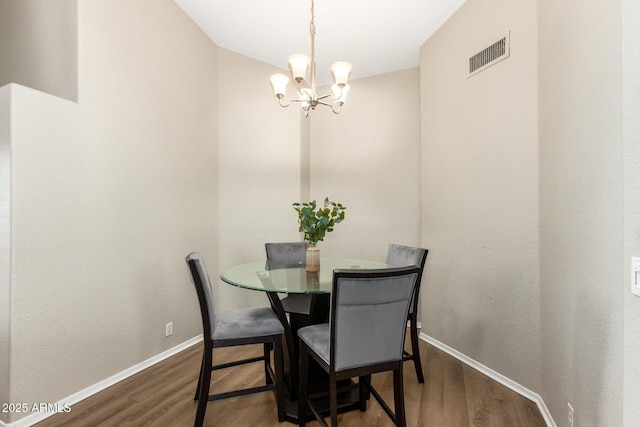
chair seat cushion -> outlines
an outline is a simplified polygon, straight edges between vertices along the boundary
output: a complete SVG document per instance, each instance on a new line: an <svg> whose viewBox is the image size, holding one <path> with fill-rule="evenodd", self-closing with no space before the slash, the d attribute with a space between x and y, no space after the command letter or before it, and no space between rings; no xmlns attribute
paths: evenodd
<svg viewBox="0 0 640 427"><path fill-rule="evenodd" d="M328 322L323 324L318 324L305 327L298 330L298 336L303 341L328 364L330 356L329 348L330 344L330 330Z"/></svg>
<svg viewBox="0 0 640 427"><path fill-rule="evenodd" d="M213 340L252 338L264 336L284 334L284 328L274 312L270 307L257 307L253 308L238 309L228 312L216 314L216 325Z"/></svg>

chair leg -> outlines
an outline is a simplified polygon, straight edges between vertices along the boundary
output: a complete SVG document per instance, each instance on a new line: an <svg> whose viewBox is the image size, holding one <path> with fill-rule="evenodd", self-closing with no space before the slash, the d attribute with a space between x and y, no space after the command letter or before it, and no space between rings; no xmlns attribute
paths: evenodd
<svg viewBox="0 0 640 427"><path fill-rule="evenodd" d="M270 355L270 351L272 346L271 343L264 343L263 346L264 371L266 381L266 385L274 384L273 383L272 379L269 373L269 367L271 358Z"/></svg>
<svg viewBox="0 0 640 427"><path fill-rule="evenodd" d="M276 390L277 410L279 422L284 422L285 420L284 377L284 365L283 342L284 337L277 337L274 348L274 355Z"/></svg>
<svg viewBox="0 0 640 427"><path fill-rule="evenodd" d="M330 409L331 427L337 427L338 423L337 422L337 382L335 374L329 374L329 389Z"/></svg>
<svg viewBox="0 0 640 427"><path fill-rule="evenodd" d="M418 380L419 383L424 383L424 378L422 368L420 355L419 348L418 333L417 328L417 315L415 312L410 315L410 330L412 349L412 357Z"/></svg>
<svg viewBox="0 0 640 427"><path fill-rule="evenodd" d="M369 392L368 387L364 384L367 380L367 376L360 376L359 379L359 395L360 411L365 413L366 409L368 396Z"/></svg>
<svg viewBox="0 0 640 427"><path fill-rule="evenodd" d="M203 370L204 369L203 367L205 362L204 359L205 359L204 354L204 350L203 353L201 364L200 373L199 373L197 385L194 397L194 400L198 400L201 386L201 382Z"/></svg>
<svg viewBox="0 0 640 427"><path fill-rule="evenodd" d="M298 372L298 426L302 427L306 425L306 421L307 393L306 395L307 387L308 363L308 355L306 346L300 340L300 344L298 357L299 361Z"/></svg>
<svg viewBox="0 0 640 427"><path fill-rule="evenodd" d="M201 366L201 371L199 393L198 403L194 425L194 427L202 427L208 402L209 391L210 387L212 369L212 350L205 347L205 351L203 357L203 362Z"/></svg>
<svg viewBox="0 0 640 427"><path fill-rule="evenodd" d="M365 399L368 400L370 399L371 395L371 393L369 387L365 387ZM369 385L371 384L371 380L372 376L370 374L365 376L364 377L366 381Z"/></svg>
<svg viewBox="0 0 640 427"><path fill-rule="evenodd" d="M403 374L402 363L398 369L393 371L394 397L394 401L396 422L396 426L401 427L406 427L405 408L404 402L403 383Z"/></svg>

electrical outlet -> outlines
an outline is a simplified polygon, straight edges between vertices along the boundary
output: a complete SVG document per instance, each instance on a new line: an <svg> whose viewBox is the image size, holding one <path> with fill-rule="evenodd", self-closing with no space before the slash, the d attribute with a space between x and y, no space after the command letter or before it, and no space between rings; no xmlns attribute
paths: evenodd
<svg viewBox="0 0 640 427"><path fill-rule="evenodd" d="M165 325L165 333L167 337L172 335L173 331L173 324L174 323L170 322Z"/></svg>
<svg viewBox="0 0 640 427"><path fill-rule="evenodd" d="M636 257L631 257L631 290L634 295L640 296L640 258Z"/></svg>
<svg viewBox="0 0 640 427"><path fill-rule="evenodd" d="M568 403L568 426L570 427L574 427L574 410L570 403Z"/></svg>

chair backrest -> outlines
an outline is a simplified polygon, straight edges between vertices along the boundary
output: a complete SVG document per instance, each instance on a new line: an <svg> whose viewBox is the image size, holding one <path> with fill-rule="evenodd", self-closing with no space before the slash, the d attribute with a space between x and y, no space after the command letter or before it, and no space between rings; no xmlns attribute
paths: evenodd
<svg viewBox="0 0 640 427"><path fill-rule="evenodd" d="M266 243L265 246L267 258L267 269L284 268L289 268L298 266L302 267L306 265L306 251L309 246L309 242L286 242L284 243Z"/></svg>
<svg viewBox="0 0 640 427"><path fill-rule="evenodd" d="M428 253L427 249L394 244L389 244L388 249L386 262L391 266L396 267L414 265L420 268L419 276L415 291L412 299L411 310L412 312L417 310L418 296L425 264Z"/></svg>
<svg viewBox="0 0 640 427"><path fill-rule="evenodd" d="M384 362L402 361L407 317L411 298L419 276L419 268L414 266L405 267L369 270L334 270L330 326L331 332L330 355L330 366L336 371Z"/></svg>
<svg viewBox="0 0 640 427"><path fill-rule="evenodd" d="M212 340L215 330L215 311L214 300L211 285L202 255L197 252L191 252L185 259L191 273L192 278L198 297L202 320L203 328L203 335L205 340Z"/></svg>

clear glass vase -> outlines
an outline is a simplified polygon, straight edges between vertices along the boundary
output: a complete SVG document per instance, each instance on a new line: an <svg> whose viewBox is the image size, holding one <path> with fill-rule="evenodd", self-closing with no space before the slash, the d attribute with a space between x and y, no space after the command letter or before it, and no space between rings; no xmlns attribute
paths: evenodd
<svg viewBox="0 0 640 427"><path fill-rule="evenodd" d="M320 269L320 257L319 250L315 244L311 244L307 249L306 254L306 271L313 272L318 272Z"/></svg>

